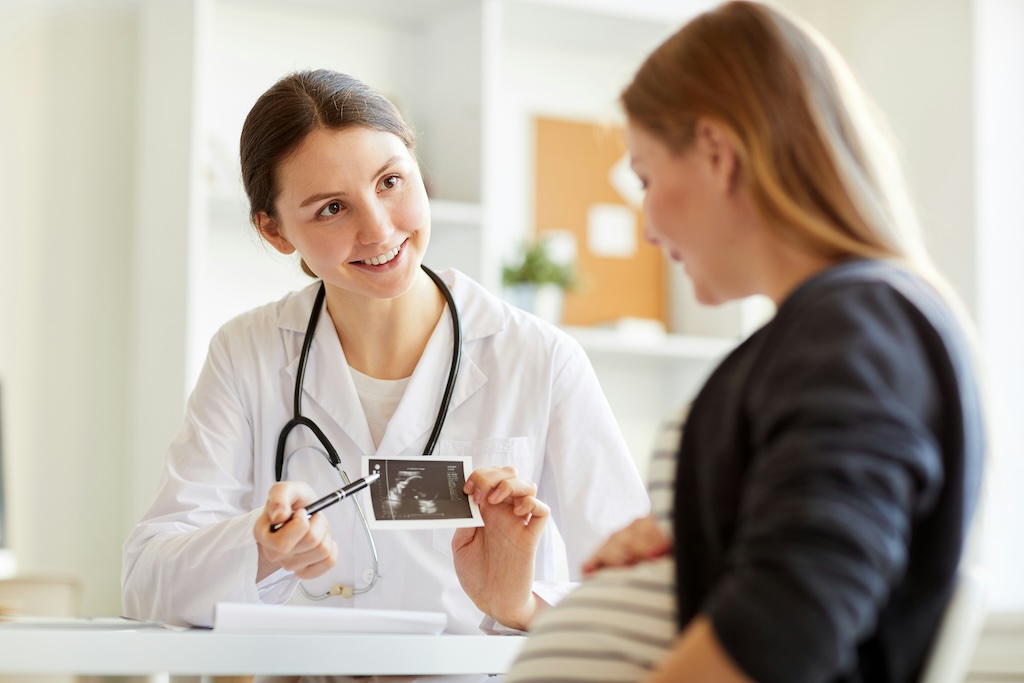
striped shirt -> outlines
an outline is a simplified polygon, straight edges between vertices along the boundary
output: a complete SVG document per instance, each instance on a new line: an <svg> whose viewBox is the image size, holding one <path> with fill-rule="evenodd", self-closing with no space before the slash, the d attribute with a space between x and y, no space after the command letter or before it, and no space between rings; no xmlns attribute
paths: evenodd
<svg viewBox="0 0 1024 683"><path fill-rule="evenodd" d="M544 612L531 627L530 637L505 679L505 683L574 683L578 682L631 683L642 679L665 654L667 649L678 634L675 589L675 569L673 556L667 556L630 567L607 569L587 580L554 607ZM664 423L657 438L649 469L648 484L652 512L667 535L671 538L676 460L688 405Z"/></svg>

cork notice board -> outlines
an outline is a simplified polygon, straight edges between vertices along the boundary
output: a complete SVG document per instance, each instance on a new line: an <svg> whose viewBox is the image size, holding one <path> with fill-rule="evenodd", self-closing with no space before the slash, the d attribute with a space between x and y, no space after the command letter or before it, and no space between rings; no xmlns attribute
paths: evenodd
<svg viewBox="0 0 1024 683"><path fill-rule="evenodd" d="M660 250L643 241L641 212L628 205L609 179L611 170L626 154L623 128L604 124L537 117L535 121L535 227L538 237L551 230L569 231L575 236L580 287L565 296L563 323L569 325L591 325L608 323L624 317L655 319L669 324L665 265ZM612 235L611 244L620 246L609 250L609 239L598 240L601 234ZM633 236L623 234L631 223ZM602 224L613 230L601 230Z"/></svg>

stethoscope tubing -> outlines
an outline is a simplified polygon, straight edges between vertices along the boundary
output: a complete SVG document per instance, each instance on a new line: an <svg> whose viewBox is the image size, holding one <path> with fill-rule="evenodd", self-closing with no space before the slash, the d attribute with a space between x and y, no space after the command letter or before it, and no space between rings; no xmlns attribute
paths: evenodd
<svg viewBox="0 0 1024 683"><path fill-rule="evenodd" d="M293 428L299 425L309 428L325 448L331 465L337 468L341 462L336 450L319 427L311 420L302 415L301 408L303 383L309 354L325 296L325 285L321 282L310 316L304 338L297 371L293 397L293 416L285 425L279 438L275 462L275 480L282 481L284 473L286 438ZM446 300L452 324L453 336L453 348L451 365L435 422L423 453L428 456L433 454L447 416L460 368L463 336L460 317L450 289L439 276L425 265L421 264L421 268L434 282Z"/></svg>
<svg viewBox="0 0 1024 683"><path fill-rule="evenodd" d="M321 282L306 328L296 375L293 398L293 417L284 425L278 440L275 464L275 481L282 481L285 468L285 452L287 437L294 428L301 425L311 430L325 450L330 463L339 473L345 486L350 484L350 479L342 466L340 457L328 438L315 422L301 414L302 389L308 357L325 297L325 284ZM453 338L453 352L447 380L433 428L423 453L427 457L433 454L446 419L461 363L462 335L461 320L450 289L439 276L425 265L421 264L422 270L433 280L445 299L452 322ZM347 596L366 592L374 587L379 576L376 547L364 513L358 502L354 500L371 550L373 562L373 577L367 586L358 589L346 588ZM300 583L300 587L306 596L314 600L321 600L336 593L332 592L318 596L309 594Z"/></svg>
<svg viewBox="0 0 1024 683"><path fill-rule="evenodd" d="M446 300L449 309L453 331L453 353L447 381L433 429L424 450L424 455L433 455L438 440L446 418L453 393L461 361L462 343L462 330L460 317L450 290L440 277L430 269L421 264L421 268L431 277Z"/></svg>

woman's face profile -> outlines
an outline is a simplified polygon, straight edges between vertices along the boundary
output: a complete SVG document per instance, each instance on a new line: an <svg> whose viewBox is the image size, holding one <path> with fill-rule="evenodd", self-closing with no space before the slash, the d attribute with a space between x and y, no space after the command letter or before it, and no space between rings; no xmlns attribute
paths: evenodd
<svg viewBox="0 0 1024 683"><path fill-rule="evenodd" d="M388 132L360 126L336 130L318 128L309 133L296 150L282 161L276 172L279 193L276 201L278 240L267 236L274 246L285 253L297 250L311 270L329 285L352 293L377 298L394 298L404 293L413 284L429 240L430 224L428 200L416 160L400 138Z"/></svg>
<svg viewBox="0 0 1024 683"><path fill-rule="evenodd" d="M644 235L649 242L658 246L672 259L681 263L694 288L698 300L705 304L718 304L736 297L743 269L748 266L738 254L736 249L744 239L742 231L729 217L730 193L723 183L714 155L700 139L694 141L686 151L677 153L641 126L630 120L627 130L627 139L632 168L644 187Z"/></svg>

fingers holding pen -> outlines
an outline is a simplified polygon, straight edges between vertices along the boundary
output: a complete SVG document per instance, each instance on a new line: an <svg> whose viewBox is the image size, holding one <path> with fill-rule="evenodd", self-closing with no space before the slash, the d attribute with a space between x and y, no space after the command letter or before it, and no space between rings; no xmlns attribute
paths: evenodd
<svg viewBox="0 0 1024 683"><path fill-rule="evenodd" d="M281 559L280 563L282 568L294 572L300 579L311 579L322 575L334 566L337 560L338 548L336 541L331 537L324 515L313 515L310 531L294 547L292 553Z"/></svg>
<svg viewBox="0 0 1024 683"><path fill-rule="evenodd" d="M281 482L272 486L262 513L256 520L253 531L262 559L277 567L292 571L301 578L313 578L324 573L335 564L338 552L337 545L331 536L329 524L324 515L316 514L311 517L306 516L304 507L315 499L315 494L309 486L300 482ZM277 531L271 532L271 525L283 524Z"/></svg>
<svg viewBox="0 0 1024 683"><path fill-rule="evenodd" d="M331 537L329 525L323 515L316 515L307 519L300 508L293 519L276 532L264 532L271 538L262 546L265 557L281 568L294 572L299 578L306 579L314 578L326 572L336 563L338 552L337 542Z"/></svg>

